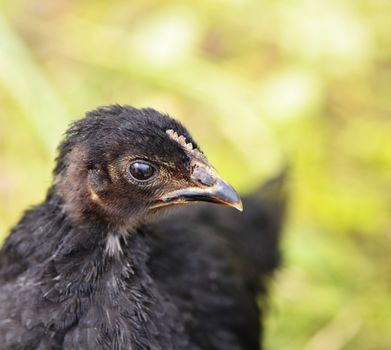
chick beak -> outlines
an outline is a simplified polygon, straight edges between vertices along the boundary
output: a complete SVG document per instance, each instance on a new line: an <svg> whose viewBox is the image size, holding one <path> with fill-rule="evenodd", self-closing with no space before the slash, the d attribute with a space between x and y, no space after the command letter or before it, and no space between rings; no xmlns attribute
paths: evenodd
<svg viewBox="0 0 391 350"><path fill-rule="evenodd" d="M214 168L208 164L203 163L193 166L193 170L191 176L192 183L187 187L178 189L163 195L151 208L156 208L178 204L185 204L191 202L208 202L225 205L235 208L240 211L243 211L243 206L240 198L231 185L230 185L220 177Z"/></svg>

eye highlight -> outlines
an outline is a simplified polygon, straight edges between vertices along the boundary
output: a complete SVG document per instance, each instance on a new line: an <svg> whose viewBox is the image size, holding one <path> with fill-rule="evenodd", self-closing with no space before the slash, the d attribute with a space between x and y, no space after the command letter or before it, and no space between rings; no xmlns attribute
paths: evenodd
<svg viewBox="0 0 391 350"><path fill-rule="evenodd" d="M154 178L156 176L157 172L157 171L156 167L145 161L137 160L130 163L129 162L128 168L128 172L131 178L136 181L139 182L147 182Z"/></svg>

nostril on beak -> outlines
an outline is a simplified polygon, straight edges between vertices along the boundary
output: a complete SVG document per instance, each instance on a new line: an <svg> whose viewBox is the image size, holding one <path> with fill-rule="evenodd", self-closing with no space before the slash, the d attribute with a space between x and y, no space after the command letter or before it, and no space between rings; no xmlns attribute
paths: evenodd
<svg viewBox="0 0 391 350"><path fill-rule="evenodd" d="M192 173L191 178L195 181L203 185L208 186L212 186L217 182L216 177L211 174L208 170L202 167L196 166L195 166Z"/></svg>

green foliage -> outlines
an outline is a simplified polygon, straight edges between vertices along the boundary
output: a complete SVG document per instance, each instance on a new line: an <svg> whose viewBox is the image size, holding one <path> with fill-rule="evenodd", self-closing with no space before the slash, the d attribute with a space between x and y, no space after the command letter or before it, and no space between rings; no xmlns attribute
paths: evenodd
<svg viewBox="0 0 391 350"><path fill-rule="evenodd" d="M118 102L156 108L182 119L192 132L221 173L243 192L248 192L286 163L291 165L289 218L285 231L284 249L285 263L273 285L273 298L267 321L267 349L391 349L391 254L390 216L391 170L391 32L389 28L390 1L384 0L313 1L309 0L147 1L132 2L120 0L107 2L2 0L1 5L0 31L0 238L4 239L25 208L41 200L50 182L55 148L67 124L95 106Z"/></svg>

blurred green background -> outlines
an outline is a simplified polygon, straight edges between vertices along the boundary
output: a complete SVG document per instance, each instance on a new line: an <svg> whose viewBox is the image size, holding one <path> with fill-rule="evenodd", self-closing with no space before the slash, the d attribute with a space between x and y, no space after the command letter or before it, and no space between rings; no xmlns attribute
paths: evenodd
<svg viewBox="0 0 391 350"><path fill-rule="evenodd" d="M272 286L273 295L266 323L266 349L326 350L339 349L391 349L391 157L391 2L387 0L301 0L131 1L2 0L0 6L0 238L4 239L25 208L41 201L50 183L55 148L69 122L98 106L117 102L156 108L180 119L186 124L220 172L244 193L250 191L277 171L287 159L291 164L290 207L283 245L284 265Z"/></svg>

